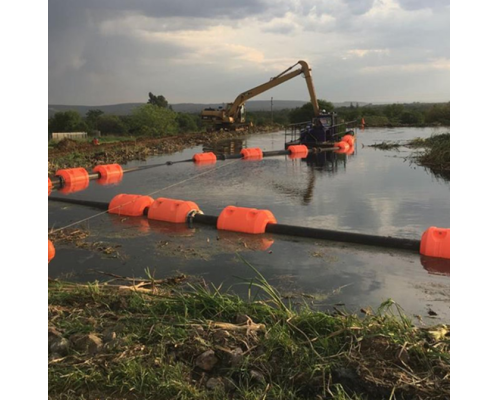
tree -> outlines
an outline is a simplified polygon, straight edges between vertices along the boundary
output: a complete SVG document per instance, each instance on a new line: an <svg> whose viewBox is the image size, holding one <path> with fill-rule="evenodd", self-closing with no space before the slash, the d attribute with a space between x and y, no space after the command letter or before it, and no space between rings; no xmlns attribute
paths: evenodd
<svg viewBox="0 0 500 400"><path fill-rule="evenodd" d="M437 104L433 105L431 109L428 110L425 116L425 123L435 124L450 125L450 103L445 104Z"/></svg>
<svg viewBox="0 0 500 400"><path fill-rule="evenodd" d="M95 129L99 130L103 134L107 134L122 135L127 133L127 127L123 121L119 117L115 115L101 115L97 120L95 124Z"/></svg>
<svg viewBox="0 0 500 400"><path fill-rule="evenodd" d="M176 133L178 129L178 125L176 119L176 113L169 109L160 107L150 104L146 104L135 109L129 121L131 130L130 132L138 135L155 136L161 136Z"/></svg>
<svg viewBox="0 0 500 400"><path fill-rule="evenodd" d="M393 121L399 118L399 117L403 112L405 108L404 105L400 104L392 104L384 107L384 115L391 121Z"/></svg>
<svg viewBox="0 0 500 400"><path fill-rule="evenodd" d="M50 133L57 132L88 132L88 126L77 111L70 110L68 111L55 113L52 117L49 118L48 124L48 128Z"/></svg>
<svg viewBox="0 0 500 400"><path fill-rule="evenodd" d="M91 109L87 111L85 121L90 128L93 129L97 129L96 126L97 121L101 115L105 114L102 110L96 109Z"/></svg>
<svg viewBox="0 0 500 400"><path fill-rule="evenodd" d="M198 121L201 119L197 116L191 115L192 114L181 113L177 113L176 117L176 121L179 127L180 132L195 132L199 130L198 123Z"/></svg>
<svg viewBox="0 0 500 400"><path fill-rule="evenodd" d="M168 102L163 95L155 96L153 93L149 92L149 100L146 102L149 104L154 105L161 108L167 108L168 106Z"/></svg>
<svg viewBox="0 0 500 400"><path fill-rule="evenodd" d="M296 108L290 111L290 122L295 123L311 121L314 116L314 111L311 101L298 108ZM318 103L321 113L324 109L326 113L331 113L334 109L334 104L325 100L318 99Z"/></svg>

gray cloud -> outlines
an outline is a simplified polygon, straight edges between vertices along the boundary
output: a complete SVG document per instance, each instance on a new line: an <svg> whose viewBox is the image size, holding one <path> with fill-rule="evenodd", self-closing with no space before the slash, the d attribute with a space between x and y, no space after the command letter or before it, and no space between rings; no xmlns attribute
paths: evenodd
<svg viewBox="0 0 500 400"><path fill-rule="evenodd" d="M240 92L263 82L300 58L311 62L320 97L336 101L354 98L361 101L412 100L446 100L449 96L449 70L445 67L449 58L449 14L447 1L399 0L402 10L396 7L388 11L371 13L386 4L380 0L295 0L252 0L243 2L226 0L200 1L118 0L49 0L49 103L100 104L136 101L144 101L148 91L164 93L171 102L230 101ZM275 89L274 97L286 99L308 99L303 83L298 80Z"/></svg>

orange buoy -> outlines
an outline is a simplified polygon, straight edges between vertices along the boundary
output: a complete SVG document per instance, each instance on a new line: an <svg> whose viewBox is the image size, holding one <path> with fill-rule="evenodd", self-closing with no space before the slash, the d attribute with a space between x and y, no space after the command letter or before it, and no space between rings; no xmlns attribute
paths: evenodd
<svg viewBox="0 0 500 400"><path fill-rule="evenodd" d="M306 145L292 145L288 147L289 152L290 150L289 158L293 159L300 158L306 158L308 154L309 151Z"/></svg>
<svg viewBox="0 0 500 400"><path fill-rule="evenodd" d="M339 150L349 150L350 146L349 143L348 143L344 141L339 141L341 142L336 142L334 143L334 147L337 147L341 149Z"/></svg>
<svg viewBox="0 0 500 400"><path fill-rule="evenodd" d="M52 188L52 183L49 177L48 180L48 195L50 195Z"/></svg>
<svg viewBox="0 0 500 400"><path fill-rule="evenodd" d="M173 223L185 223L189 213L200 210L197 204L191 201L187 201L164 198L158 198L150 205L148 212L148 219L163 221Z"/></svg>
<svg viewBox="0 0 500 400"><path fill-rule="evenodd" d="M441 228L433 227L429 227L423 234L421 239L420 248L420 253L426 256L450 259L450 229Z"/></svg>
<svg viewBox="0 0 500 400"><path fill-rule="evenodd" d="M142 216L146 207L150 207L154 200L154 199L148 196L137 195L127 194L119 194L113 198L109 204L108 209L108 213L121 215L128 216Z"/></svg>
<svg viewBox="0 0 500 400"><path fill-rule="evenodd" d="M83 182L89 183L89 176L87 171L83 168L70 168L68 169L61 169L56 172L56 176L57 176L63 179L63 186L67 185L71 185Z"/></svg>
<svg viewBox="0 0 500 400"><path fill-rule="evenodd" d="M59 193L64 194L68 194L84 190L89 186L89 181L81 180L82 181L78 181L69 183L65 183L63 187L58 190Z"/></svg>
<svg viewBox="0 0 500 400"><path fill-rule="evenodd" d="M48 240L48 264L54 258L55 254L55 248L51 240Z"/></svg>
<svg viewBox="0 0 500 400"><path fill-rule="evenodd" d="M94 166L93 172L97 172L99 173L101 177L107 177L117 175L123 176L123 172L122 167L118 164L107 164L105 165L99 165L95 167Z"/></svg>
<svg viewBox="0 0 500 400"><path fill-rule="evenodd" d="M205 153L198 153L193 156L193 161L198 164L212 164L216 163L217 159L216 155L212 152L209 152Z"/></svg>
<svg viewBox="0 0 500 400"><path fill-rule="evenodd" d="M220 214L217 221L217 229L252 234L260 234L265 232L268 223L277 223L277 221L273 214L268 210L260 210L253 208L246 208L242 207L228 206Z"/></svg>
<svg viewBox="0 0 500 400"><path fill-rule="evenodd" d="M261 149L259 148L245 148L247 149L242 149L240 153L241 154L243 159L248 160L261 160L263 157L263 153Z"/></svg>
<svg viewBox="0 0 500 400"><path fill-rule="evenodd" d="M349 144L350 147L352 147L354 146L355 138L354 136L347 134L342 137L341 142L345 142Z"/></svg>
<svg viewBox="0 0 500 400"><path fill-rule="evenodd" d="M105 165L99 165L93 168L93 172L99 173L99 178L97 181L98 184L110 184L120 182L123 176L123 171L122 167L118 164L109 164Z"/></svg>

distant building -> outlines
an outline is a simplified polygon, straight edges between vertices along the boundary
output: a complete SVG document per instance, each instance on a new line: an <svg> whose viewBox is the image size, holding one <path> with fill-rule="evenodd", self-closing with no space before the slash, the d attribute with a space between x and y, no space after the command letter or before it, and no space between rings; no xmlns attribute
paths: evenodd
<svg viewBox="0 0 500 400"><path fill-rule="evenodd" d="M74 139L84 139L88 136L87 132L53 132L49 138L54 140L57 141L61 140L65 138Z"/></svg>

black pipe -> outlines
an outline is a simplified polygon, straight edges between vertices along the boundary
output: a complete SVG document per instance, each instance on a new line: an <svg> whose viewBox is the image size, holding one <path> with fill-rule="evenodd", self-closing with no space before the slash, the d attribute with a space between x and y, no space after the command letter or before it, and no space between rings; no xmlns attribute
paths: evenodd
<svg viewBox="0 0 500 400"><path fill-rule="evenodd" d="M388 248L392 248L415 251L419 251L420 247L420 240L409 239L379 236L348 232L337 231L281 224L268 224L265 231L269 233L325 240L358 244ZM65 198L49 197L49 201L56 201L91 207L104 210L108 209L109 203L93 201ZM218 216L214 216L202 214L195 214L192 218L193 223L194 222L217 227ZM145 207L143 215L147 216L149 207Z"/></svg>
<svg viewBox="0 0 500 400"><path fill-rule="evenodd" d="M266 228L266 233L272 233L293 236L334 241L360 244L381 247L402 249L419 251L420 245L420 240L405 239L399 238L379 236L348 232L344 232L322 229L296 226L280 224L268 224Z"/></svg>
<svg viewBox="0 0 500 400"><path fill-rule="evenodd" d="M66 203L85 206L104 210L108 210L109 204L109 203L93 201L76 199L70 198L66 198L50 197L49 195L48 199L49 201L53 201Z"/></svg>

